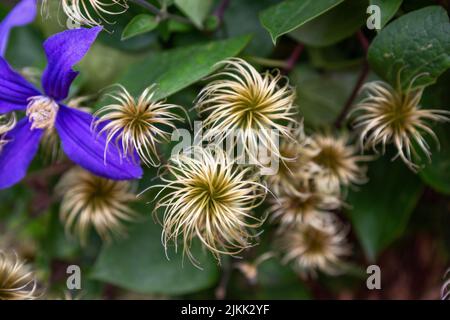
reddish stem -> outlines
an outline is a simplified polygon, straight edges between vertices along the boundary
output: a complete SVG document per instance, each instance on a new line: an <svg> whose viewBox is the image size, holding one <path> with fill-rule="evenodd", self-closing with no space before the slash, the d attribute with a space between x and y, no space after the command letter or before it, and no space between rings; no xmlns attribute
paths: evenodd
<svg viewBox="0 0 450 320"><path fill-rule="evenodd" d="M230 3L230 0L222 0L215 11L214 14L218 19L219 21L219 25L221 24L224 18L224 14Z"/></svg>
<svg viewBox="0 0 450 320"><path fill-rule="evenodd" d="M284 71L284 74L287 74L292 71L300 57L304 49L304 45L300 43L298 43L293 50L291 54L286 61L286 66L283 71Z"/></svg>
<svg viewBox="0 0 450 320"><path fill-rule="evenodd" d="M360 29L358 32L357 30L357 34L356 34L361 47L364 51L367 56L367 54L369 46L370 45L368 40L364 34Z"/></svg>
<svg viewBox="0 0 450 320"><path fill-rule="evenodd" d="M365 36L362 31L358 31L356 35L365 54L365 59L361 71L354 87L341 112L337 118L335 122L335 127L339 129L342 125L342 124L351 108L359 92L367 77L369 70L369 66L367 60L367 54L369 46L369 42Z"/></svg>

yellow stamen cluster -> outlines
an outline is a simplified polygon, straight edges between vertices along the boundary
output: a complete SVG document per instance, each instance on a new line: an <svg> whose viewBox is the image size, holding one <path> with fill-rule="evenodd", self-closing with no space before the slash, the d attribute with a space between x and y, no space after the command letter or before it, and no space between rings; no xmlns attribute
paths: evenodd
<svg viewBox="0 0 450 320"><path fill-rule="evenodd" d="M53 126L45 131L43 136L41 140L41 151L45 160L51 163L60 160L64 157L64 153L60 145L60 139L56 130ZM69 100L66 105L73 108L83 111L87 113L91 113L91 109L84 104L91 99L91 96L79 96L81 97L76 97Z"/></svg>
<svg viewBox="0 0 450 320"><path fill-rule="evenodd" d="M59 108L58 104L52 99L48 97L44 96L36 96L28 98L28 105L26 110L26 114L32 123L31 129L53 129L56 118Z"/></svg>

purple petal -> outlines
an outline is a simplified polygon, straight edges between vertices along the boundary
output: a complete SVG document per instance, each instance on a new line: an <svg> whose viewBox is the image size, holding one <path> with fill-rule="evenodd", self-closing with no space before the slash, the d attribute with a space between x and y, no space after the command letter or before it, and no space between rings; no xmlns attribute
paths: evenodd
<svg viewBox="0 0 450 320"><path fill-rule="evenodd" d="M24 118L10 131L6 135L4 139L8 141L0 153L0 189L4 189L12 186L22 180L26 174L27 170L39 147L39 143L44 130L38 129L31 130L31 124L28 120L28 118Z"/></svg>
<svg viewBox="0 0 450 320"><path fill-rule="evenodd" d="M27 99L32 96L40 95L39 91L37 90L19 74L13 70L5 60L0 56L0 114L6 113L15 110L25 109L28 103Z"/></svg>
<svg viewBox="0 0 450 320"><path fill-rule="evenodd" d="M36 0L23 0L18 3L4 19L0 24L0 56L4 56L6 49L9 37L10 32L13 27L22 26L30 23L34 20L36 16L37 8Z"/></svg>
<svg viewBox="0 0 450 320"><path fill-rule="evenodd" d="M68 94L70 86L73 81L79 72L72 71L72 67L82 59L88 51L95 40L98 34L102 30L101 26L89 29L83 28L63 31L47 39L44 44L44 49L46 53L48 64L42 79L43 88L47 95L58 101L65 99Z"/></svg>
<svg viewBox="0 0 450 320"><path fill-rule="evenodd" d="M106 136L96 134L91 131L91 125L94 120L93 116L87 113L61 105L58 114L56 122L56 127L61 139L63 149L69 158L85 169L99 176L115 180L128 180L141 178L143 173L140 166L129 158L122 158L119 151L115 146L109 148L105 158L105 154Z"/></svg>

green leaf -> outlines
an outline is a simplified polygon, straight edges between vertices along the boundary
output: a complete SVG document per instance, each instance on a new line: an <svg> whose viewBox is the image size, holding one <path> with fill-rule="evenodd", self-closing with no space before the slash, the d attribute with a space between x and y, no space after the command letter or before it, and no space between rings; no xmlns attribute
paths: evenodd
<svg viewBox="0 0 450 320"><path fill-rule="evenodd" d="M277 0L260 0L256 1L231 1L224 14L224 25L229 36L238 36L246 34L253 34L252 40L246 48L245 53L258 56L266 56L270 55L274 48L270 35L267 32L261 25L258 15L259 12L264 9L277 2Z"/></svg>
<svg viewBox="0 0 450 320"><path fill-rule="evenodd" d="M125 86L132 94L137 95L150 85L156 83L158 86L158 90L154 98L156 100L164 98L183 89L205 77L218 68L217 63L223 60L236 55L246 46L250 39L247 35L246 37L240 37L198 45L180 48L157 53L153 53L146 58L141 62L134 64L119 78L117 82Z"/></svg>
<svg viewBox="0 0 450 320"><path fill-rule="evenodd" d="M192 292L211 287L218 279L219 274L217 266L212 257L203 255L198 245L193 248L195 257L199 257L202 270L195 267L187 260L183 262L181 253L168 252L170 260L168 260L161 242L161 227L155 223L151 218L133 226L129 233L128 238L104 247L100 254L91 274L92 278L119 286L137 293L178 295Z"/></svg>
<svg viewBox="0 0 450 320"><path fill-rule="evenodd" d="M336 46L330 46L328 47L307 47L307 52L311 65L315 68L328 70L332 70L347 69L353 67L359 66L363 63L364 59L363 57L352 57L350 58L344 53Z"/></svg>
<svg viewBox="0 0 450 320"><path fill-rule="evenodd" d="M343 107L351 92L359 72L359 68L352 68L348 70L340 72L332 72L320 73L307 65L296 67L290 75L291 82L296 86L297 98L297 103L299 107L299 113L304 119L306 125L313 126L322 126L333 123Z"/></svg>
<svg viewBox="0 0 450 320"><path fill-rule="evenodd" d="M293 271L290 266L280 264L280 262L274 259L271 259L258 266L257 286L252 288L244 285L247 281L233 281L232 285L237 287L230 287L230 299L274 300L291 299L306 300L311 298L311 294L307 288Z"/></svg>
<svg viewBox="0 0 450 320"><path fill-rule="evenodd" d="M310 299L311 295L309 291L296 274L292 270L289 266L281 265L280 262L273 259L271 259L266 262L262 263L258 269L258 283L260 286L260 290L251 298L256 299Z"/></svg>
<svg viewBox="0 0 450 320"><path fill-rule="evenodd" d="M315 0L286 0L261 12L260 16L260 20L262 24L269 32L272 38L272 41L275 43L278 37L291 31L299 27L324 13L340 3L344 0L323 0L319 1Z"/></svg>
<svg viewBox="0 0 450 320"><path fill-rule="evenodd" d="M416 76L423 75L414 81L414 87L435 83L437 78L450 67L450 28L449 19L446 12L442 7L430 6L407 14L397 19L382 29L373 41L369 49L368 56L369 62L373 70L382 78L395 87L399 87L398 78L400 79L400 86L404 91Z"/></svg>
<svg viewBox="0 0 450 320"><path fill-rule="evenodd" d="M424 158L424 169L419 172L420 176L425 183L430 186L438 192L450 195L450 125L447 123L443 123L435 126L433 130L436 134L439 140L439 144L437 144L432 140L430 144L432 154L430 163ZM450 70L440 77L435 85L426 88L420 105L428 109L443 109L450 110L450 92L448 89L448 84L450 80Z"/></svg>
<svg viewBox="0 0 450 320"><path fill-rule="evenodd" d="M122 33L121 39L124 40L131 38L144 33L149 32L153 30L158 26L159 22L156 17L146 14L141 14L134 17L128 24L125 28Z"/></svg>
<svg viewBox="0 0 450 320"><path fill-rule="evenodd" d="M381 18L381 22L380 24L382 29L391 19L392 19L400 7L403 1L404 0L370 0L370 5L376 5L380 8Z"/></svg>
<svg viewBox="0 0 450 320"><path fill-rule="evenodd" d="M6 58L10 64L17 68L30 67L44 68L46 64L46 59L42 44L44 40L41 34L30 26L26 26L19 28L15 28L12 30L6 53Z"/></svg>
<svg viewBox="0 0 450 320"><path fill-rule="evenodd" d="M367 5L366 1L356 0L347 0L307 23L288 34L298 41L310 46L320 47L329 46L342 40L350 36L363 26L366 20L366 13Z"/></svg>
<svg viewBox="0 0 450 320"><path fill-rule="evenodd" d="M129 54L98 42L91 47L91 49L78 66L81 71L81 75L86 81L85 85L89 89L91 93L98 93L98 90L102 90L107 86L111 85L130 65L138 60L136 56Z"/></svg>
<svg viewBox="0 0 450 320"><path fill-rule="evenodd" d="M175 4L186 16L190 18L195 25L199 28L203 28L203 23L205 19L209 13L212 5L212 0L175 0Z"/></svg>
<svg viewBox="0 0 450 320"><path fill-rule="evenodd" d="M390 161L390 155L385 155L379 159L370 163L368 172L369 182L356 190L350 192L347 201L351 206L347 211L357 235L367 256L371 261L375 260L378 254L403 234L412 212L416 206L423 189L423 185L417 175L410 171L400 160Z"/></svg>
<svg viewBox="0 0 450 320"><path fill-rule="evenodd" d="M174 4L174 0L158 0L158 1L162 7L166 7L166 8Z"/></svg>
<svg viewBox="0 0 450 320"><path fill-rule="evenodd" d="M432 152L431 163L426 164L424 169L420 170L420 176L425 183L430 186L438 192L450 195L450 127L448 124L434 128L435 133L439 136L440 147L438 150L437 146L432 146Z"/></svg>
<svg viewBox="0 0 450 320"><path fill-rule="evenodd" d="M80 246L74 237L70 237L65 231L63 226L60 221L59 216L59 212L56 210L52 210L45 226L46 232L41 244L42 248L45 250L45 254L50 258L55 259L73 259L78 254L80 254Z"/></svg>

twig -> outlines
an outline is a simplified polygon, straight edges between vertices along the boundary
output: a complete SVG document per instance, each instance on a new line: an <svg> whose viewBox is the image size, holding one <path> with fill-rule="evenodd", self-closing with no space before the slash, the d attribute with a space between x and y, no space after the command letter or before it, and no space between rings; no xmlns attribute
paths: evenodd
<svg viewBox="0 0 450 320"><path fill-rule="evenodd" d="M298 43L293 50L291 54L286 61L286 66L283 71L284 71L284 74L287 74L292 71L300 57L304 49L304 45L300 43Z"/></svg>
<svg viewBox="0 0 450 320"><path fill-rule="evenodd" d="M353 89L351 94L347 100L346 103L341 112L337 118L335 122L335 127L339 129L342 125L342 123L346 117L352 106L354 101L358 94L368 74L369 68L367 61L365 61L364 60L362 69L355 85Z"/></svg>
<svg viewBox="0 0 450 320"><path fill-rule="evenodd" d="M361 46L364 51L364 52L367 57L368 48L369 50L369 45L370 45L368 40L362 31L358 30L356 36L357 34L358 41L359 41Z"/></svg>
<svg viewBox="0 0 450 320"><path fill-rule="evenodd" d="M157 16L162 20L168 19L172 19L182 23L192 24L192 22L188 19L184 17L166 12L168 11L158 9L157 7L150 3L145 0L129 0L132 2L146 9Z"/></svg>
<svg viewBox="0 0 450 320"><path fill-rule="evenodd" d="M224 17L225 12L228 7L230 3L230 0L222 0L216 9L214 13L214 15L218 18L219 24L220 25L222 24Z"/></svg>
<svg viewBox="0 0 450 320"><path fill-rule="evenodd" d="M224 263L222 275L220 282L218 286L215 291L215 293L216 299L221 300L225 299L227 293L227 289L228 285L231 275L233 267L233 258L229 258L231 259L227 259Z"/></svg>
<svg viewBox="0 0 450 320"><path fill-rule="evenodd" d="M363 50L365 54L365 57L362 68L355 85L341 112L338 116L335 122L335 127L339 129L342 125L343 122L351 108L355 99L357 96L361 88L364 83L369 71L369 66L367 60L367 52L369 47L369 43L367 39L361 31L357 31L357 37Z"/></svg>

